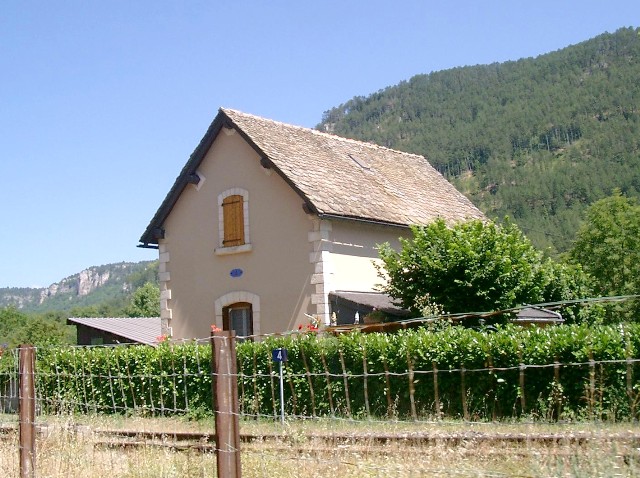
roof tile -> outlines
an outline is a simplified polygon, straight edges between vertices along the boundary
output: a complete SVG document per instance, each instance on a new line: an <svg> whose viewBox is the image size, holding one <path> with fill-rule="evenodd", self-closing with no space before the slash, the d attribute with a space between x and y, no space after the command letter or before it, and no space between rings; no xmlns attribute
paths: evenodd
<svg viewBox="0 0 640 478"><path fill-rule="evenodd" d="M379 146L262 118L230 109L220 109L273 163L307 198L321 214L352 217L404 225L415 224L427 224L440 217L449 222L485 217L474 205L438 172L429 163L423 156L401 152Z"/></svg>

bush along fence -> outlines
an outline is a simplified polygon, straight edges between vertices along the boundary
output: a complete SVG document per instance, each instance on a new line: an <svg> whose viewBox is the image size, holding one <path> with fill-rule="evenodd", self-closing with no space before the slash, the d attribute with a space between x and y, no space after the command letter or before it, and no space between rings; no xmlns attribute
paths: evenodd
<svg viewBox="0 0 640 478"><path fill-rule="evenodd" d="M237 369L235 338L234 332L212 331L210 342L211 359L210 380L212 403L215 419L215 430L213 435L217 466L217 476L232 477L241 477L241 472ZM42 388L50 374L45 374L37 381L36 366L36 349L30 345L23 345L11 353L11 360L3 360L0 384L4 390L11 390L17 382L19 391L17 396L2 394L0 398L3 402L16 399L19 417L18 426L19 441L18 448L21 477L36 477L36 403L38 399L36 392L36 382ZM114 394L114 379L120 383L123 400L123 406L126 401L123 382L126 378L122 375L115 377L111 374L113 367L106 366L101 371L108 370L109 375L94 375L90 372L95 364L95 356L89 364L82 364L80 375L83 385L79 387L77 379L70 394L68 387L54 399L43 399L39 400L50 411L77 411L78 401L70 402L60 397L77 394L80 388L86 391L88 380L92 393L91 403L97 412L96 397L107 395L93 380L108 383L114 411L117 410ZM167 374L164 370L160 371L160 386L155 388L160 396L161 414L170 407L165 408L162 399L163 393L168 390L162 386L162 380L173 382L173 388L169 387L174 397L174 412L178 412L177 403L176 385L184 380L172 367L173 374ZM63 381L75 378L61 371L59 365L54 363L56 390L60 392ZM155 402L152 395L154 387L150 386L150 403ZM134 405L133 412L141 410ZM78 365L74 357L74 365ZM146 375L141 381L145 381Z"/></svg>
<svg viewBox="0 0 640 478"><path fill-rule="evenodd" d="M527 417L548 420L584 418L614 420L637 419L640 412L640 381L637 374L640 361L640 324L613 326L565 326L525 329L508 326L492 333L458 327L435 331L424 329L402 331L395 334L363 334L355 332L335 337L313 333L261 338L236 344L239 411L242 416L280 418L280 394L279 365L273 362L273 349L286 348L288 359L283 368L284 408L288 419L318 417L420 419L461 418L468 420L492 420L517 417ZM195 416L210 414L212 409L211 347L206 343L173 344L169 342L154 348L144 346L40 348L36 352L35 385L39 409L48 413L67 412L157 415L189 414ZM7 352L0 360L0 395L15 382L15 355Z"/></svg>
<svg viewBox="0 0 640 478"><path fill-rule="evenodd" d="M524 416L546 420L591 418L615 420L637 418L640 404L640 382L636 379L640 346L640 326L562 326L543 329L508 327L491 334L455 326L436 333L427 330L405 331L395 334L352 334L326 339L309 334L294 338L277 338L257 343L242 343L238 347L241 410L247 415L278 414L278 388L277 369L271 360L272 348L285 348L288 352L284 381L286 415L302 417L333 416L356 418L387 417L403 419L462 418L469 420L491 420Z"/></svg>

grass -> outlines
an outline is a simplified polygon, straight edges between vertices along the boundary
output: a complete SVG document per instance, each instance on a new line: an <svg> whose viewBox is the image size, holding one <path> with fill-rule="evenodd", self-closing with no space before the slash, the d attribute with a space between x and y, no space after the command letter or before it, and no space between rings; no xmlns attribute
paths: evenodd
<svg viewBox="0 0 640 478"><path fill-rule="evenodd" d="M596 423L546 424L515 422L485 423L443 422L366 422L328 419L287 422L284 426L270 421L241 421L241 434L255 436L254 441L241 443L242 477L291 477L312 478L414 476L496 477L628 477L640 475L639 426L634 423ZM135 436L126 438L100 434L99 430L133 430L139 432L213 432L213 419L194 421L178 418L55 416L39 418L36 451L37 477L93 478L210 477L216 474L216 460L210 445L196 440L183 449L170 437ZM0 468L3 478L19 477L18 437L15 416L0 416L0 422L14 430L0 435ZM432 439L421 443L399 440L382 442L374 438L379 435L413 436L426 433ZM541 442L535 438L550 435L561 438ZM465 439L450 441L454 433ZM519 441L512 440L513 436L526 438Z"/></svg>

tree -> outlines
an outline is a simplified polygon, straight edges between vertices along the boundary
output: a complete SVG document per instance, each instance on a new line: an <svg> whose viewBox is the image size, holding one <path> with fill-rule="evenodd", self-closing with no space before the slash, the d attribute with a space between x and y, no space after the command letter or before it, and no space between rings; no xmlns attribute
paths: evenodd
<svg viewBox="0 0 640 478"><path fill-rule="evenodd" d="M58 314L52 313L41 316L28 315L20 311L14 307L8 307L0 310L0 342L1 346L15 347L21 344L40 345L56 345L72 343L75 338L72 333L72 328L65 325L64 321Z"/></svg>
<svg viewBox="0 0 640 478"><path fill-rule="evenodd" d="M151 282L147 282L141 287L136 290L132 296L131 301L126 310L126 315L130 317L158 317L160 314L160 292L159 287Z"/></svg>
<svg viewBox="0 0 640 478"><path fill-rule="evenodd" d="M569 253L572 261L581 265L584 270L593 277L596 292L603 296L633 295L639 293L640 279L640 206L635 198L624 197L619 190L615 190L612 196L595 202L587 209L584 222ZM636 300L617 310L627 319L636 318L640 310L640 302Z"/></svg>
<svg viewBox="0 0 640 478"><path fill-rule="evenodd" d="M507 309L518 305L577 298L588 290L586 278L579 267L561 266L549 259L545 259L516 226L508 221L503 225L476 220L449 227L441 218L429 225L412 227L413 239L401 239L401 249L398 253L387 244L380 246L379 253L385 268L378 272L387 280L385 291L400 301L401 305L419 315L427 297L430 305L442 306L447 313L475 312Z"/></svg>
<svg viewBox="0 0 640 478"><path fill-rule="evenodd" d="M69 336L68 327L51 320L47 320L37 316L31 318L21 327L13 332L11 338L10 345L28 344L37 346L70 344L72 338Z"/></svg>

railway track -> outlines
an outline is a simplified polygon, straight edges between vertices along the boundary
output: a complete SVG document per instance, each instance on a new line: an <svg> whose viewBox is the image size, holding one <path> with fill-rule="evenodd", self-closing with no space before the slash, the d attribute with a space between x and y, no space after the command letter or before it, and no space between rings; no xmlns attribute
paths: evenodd
<svg viewBox="0 0 640 478"><path fill-rule="evenodd" d="M473 445L501 446L533 445L540 446L571 445L582 445L590 443L622 443L640 450L640 432L612 432L522 433L495 433L467 431L450 433L431 432L393 433L347 433L343 432L321 433L240 433L240 442L246 445L279 448L290 450L300 443L314 443L319 448L325 447L329 449L382 448L397 445L416 448L439 445L454 447ZM38 436L47 436L57 430L63 429L68 433L93 437L95 443L104 446L123 447L160 446L183 450L192 449L206 451L215 449L215 434L210 432L159 431L92 428L80 425L73 425L64 427L43 425L38 425L36 429ZM8 438L17 434L19 428L14 424L9 425L0 425L0 437Z"/></svg>

